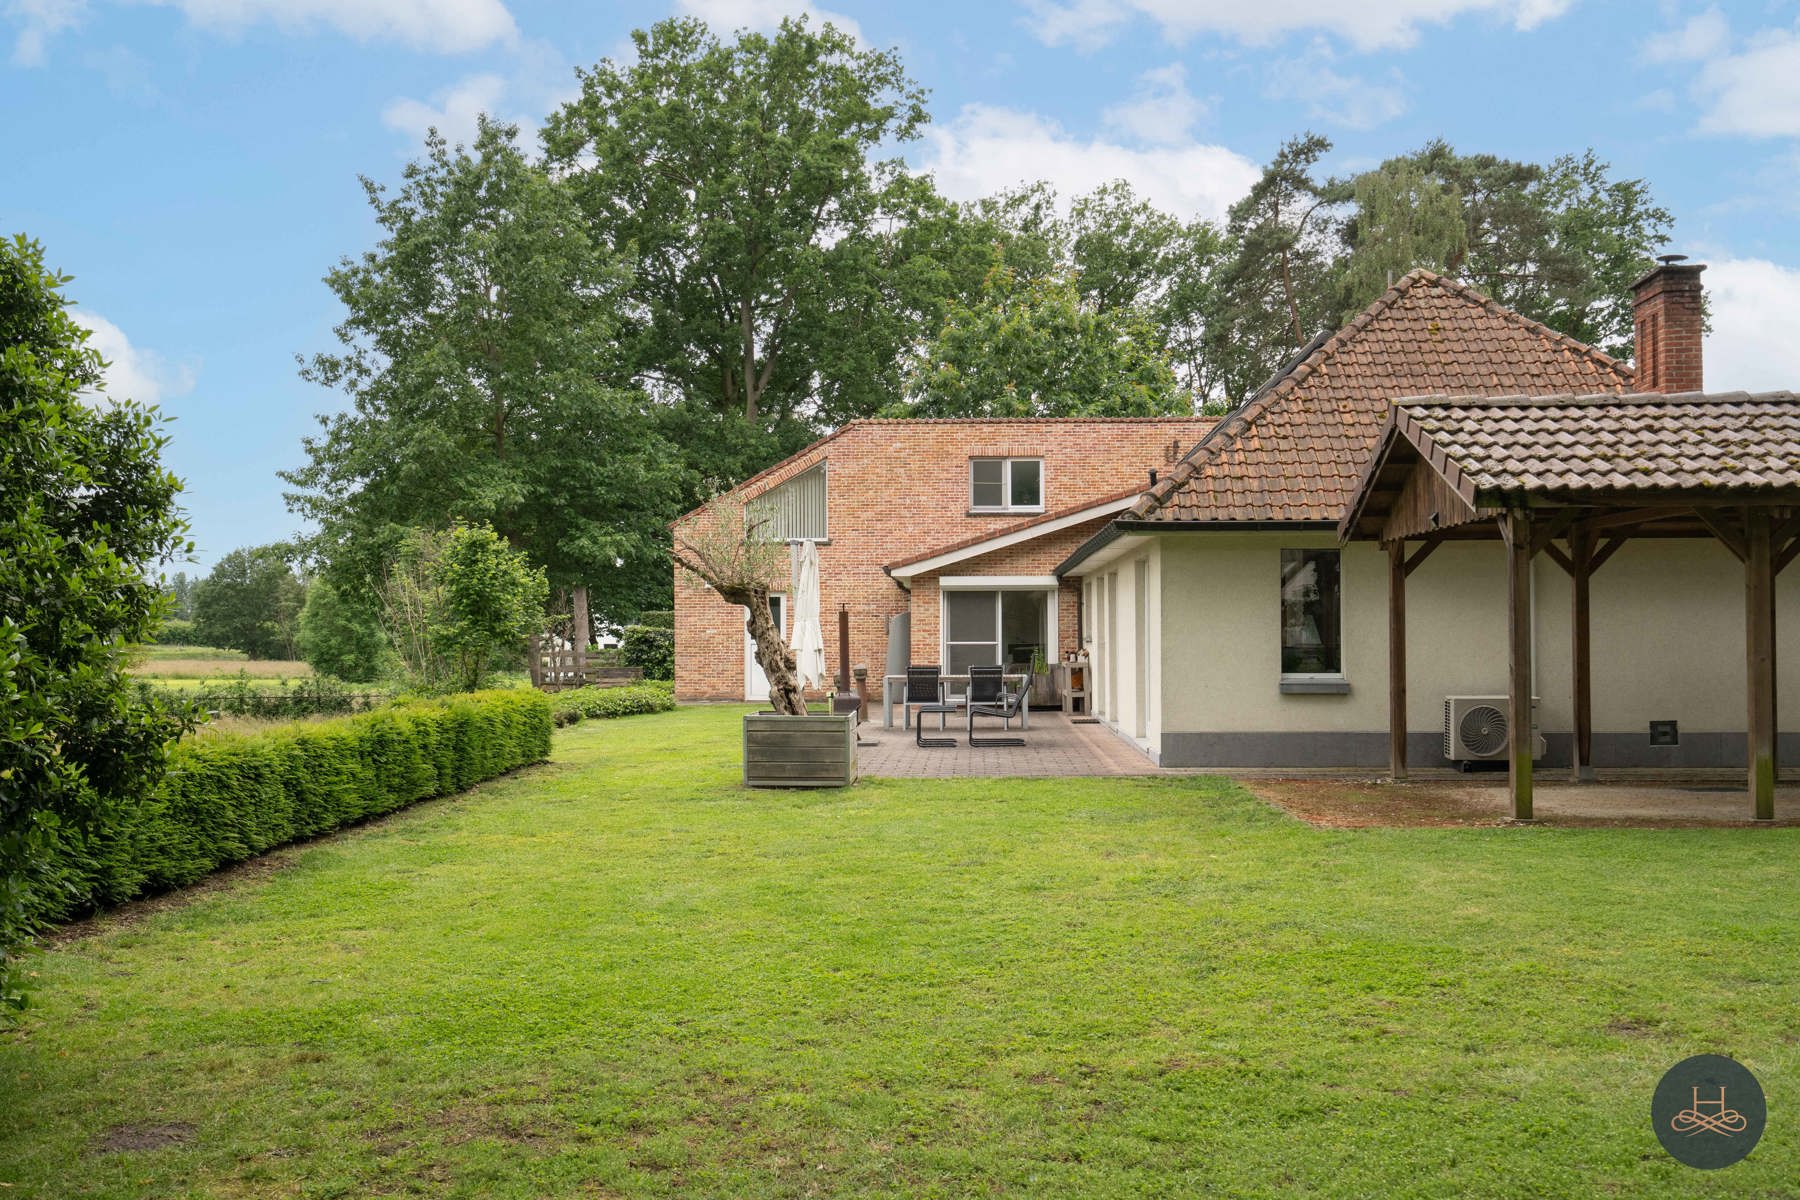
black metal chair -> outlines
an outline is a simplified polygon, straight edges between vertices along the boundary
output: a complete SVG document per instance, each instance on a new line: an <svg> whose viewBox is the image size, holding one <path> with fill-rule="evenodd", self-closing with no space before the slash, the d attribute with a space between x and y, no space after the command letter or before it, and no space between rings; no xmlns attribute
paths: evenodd
<svg viewBox="0 0 1800 1200"><path fill-rule="evenodd" d="M1004 668L994 667L971 667L967 709L968 742L971 747L1003 746L1017 746L1026 744L1022 737L977 738L974 722L977 715L1002 719L1006 729L1010 731L1010 719L1021 716L1028 686L1021 686L1017 692L1007 692L1004 683Z"/></svg>
<svg viewBox="0 0 1800 1200"><path fill-rule="evenodd" d="M956 711L956 706L943 703L940 684L942 675L938 666L909 666L907 673L907 690L903 706L907 721L914 722L915 739L918 745L925 748L953 748L957 744L953 738L925 738L924 733L924 721L927 713L939 714L941 729L948 714Z"/></svg>

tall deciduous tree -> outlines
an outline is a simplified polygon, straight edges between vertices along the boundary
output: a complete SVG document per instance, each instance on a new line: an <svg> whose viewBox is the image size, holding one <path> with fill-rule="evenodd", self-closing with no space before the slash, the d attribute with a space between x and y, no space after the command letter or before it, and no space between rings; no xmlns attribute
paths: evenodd
<svg viewBox="0 0 1800 1200"><path fill-rule="evenodd" d="M696 20L667 20L633 34L637 58L624 64L608 60L581 74L582 96L551 117L544 134L552 165L578 196L594 238L630 260L635 268L624 298L625 333L634 365L669 401L694 409L678 418L691 429L705 425L704 414L733 416L740 427L715 440L702 471L730 477L759 467L826 424L881 409L897 391L900 356L935 319L934 270L909 271L909 259L926 251L935 207L929 184L876 154L915 138L927 119L922 94L892 52L859 49L853 37L834 28L788 19L772 37L749 32L723 43Z"/></svg>
<svg viewBox="0 0 1800 1200"><path fill-rule="evenodd" d="M224 556L194 590L195 634L202 644L240 649L253 659L290 659L296 656L300 613L306 598L306 588L290 566L291 550L278 544L237 549Z"/></svg>
<svg viewBox="0 0 1800 1200"><path fill-rule="evenodd" d="M1134 307L1097 310L1083 302L1077 283L1059 275L1045 275L1022 283L1007 266L995 265L980 296L971 305L954 304L941 331L924 350L923 360L909 384L907 405L893 410L900 415L931 417L1148 416L1192 411L1190 399L1180 388L1148 322Z"/></svg>
<svg viewBox="0 0 1800 1200"><path fill-rule="evenodd" d="M397 193L363 181L384 236L374 250L344 262L326 278L348 312L337 331L343 351L314 356L301 371L306 379L348 392L352 410L322 418L323 434L306 441L309 464L283 475L292 485L290 507L320 524L311 546L345 594L366 595L407 528L455 521L486 522L545 569L557 587L587 585L597 610L614 618L668 601L666 526L681 496L680 464L619 352L618 313L630 307L629 273L595 237L566 189L517 150L513 128L483 120L473 147L451 149L434 133L423 160L409 164Z"/></svg>
<svg viewBox="0 0 1800 1200"><path fill-rule="evenodd" d="M1353 311L1378 294L1384 272L1428 265L1468 282L1508 306L1618 357L1631 356L1633 324L1628 287L1666 243L1673 222L1669 211L1656 204L1644 179L1612 179L1609 166L1591 152L1561 156L1546 164L1523 163L1487 155L1462 155L1440 140L1389 161L1351 182L1356 211L1343 226L1349 267L1345 274L1346 305Z"/></svg>
<svg viewBox="0 0 1800 1200"><path fill-rule="evenodd" d="M65 278L45 268L40 246L22 236L0 244L0 518L0 804L0 1017L23 1003L15 956L38 922L78 883L53 864L80 862L80 846L149 800L163 769L165 745L185 727L189 716L135 689L124 673L128 644L151 639L168 602L151 572L190 547L177 506L179 481L160 464L163 437L155 411L121 398L93 398L103 387L103 362L66 311Z"/></svg>

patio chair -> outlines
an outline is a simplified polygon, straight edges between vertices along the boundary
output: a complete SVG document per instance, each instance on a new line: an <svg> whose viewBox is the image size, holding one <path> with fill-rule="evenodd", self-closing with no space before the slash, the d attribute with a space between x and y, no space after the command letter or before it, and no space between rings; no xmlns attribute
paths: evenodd
<svg viewBox="0 0 1800 1200"><path fill-rule="evenodd" d="M1011 718L1021 716L1028 690L1024 685L1016 693L1005 690L1003 667L972 667L967 710L968 739L970 747L1017 746L1026 744L1022 737L978 738L975 732L975 719L977 715L1002 719L1009 731Z"/></svg>
<svg viewBox="0 0 1800 1200"><path fill-rule="evenodd" d="M943 702L940 685L940 668L934 666L909 666L907 673L907 690L903 706L907 723L917 720L914 727L916 743L923 748L954 748L957 742L950 738L926 738L924 734L925 715L936 712L940 717L940 729L944 728L947 714L956 711L956 707Z"/></svg>

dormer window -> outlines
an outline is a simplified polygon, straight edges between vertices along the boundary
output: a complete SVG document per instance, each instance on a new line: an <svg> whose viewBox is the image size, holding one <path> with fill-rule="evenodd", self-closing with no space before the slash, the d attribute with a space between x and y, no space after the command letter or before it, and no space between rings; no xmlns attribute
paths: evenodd
<svg viewBox="0 0 1800 1200"><path fill-rule="evenodd" d="M1044 508L1043 461L1037 458L972 458L970 462L971 493L970 508L978 512L1039 512Z"/></svg>

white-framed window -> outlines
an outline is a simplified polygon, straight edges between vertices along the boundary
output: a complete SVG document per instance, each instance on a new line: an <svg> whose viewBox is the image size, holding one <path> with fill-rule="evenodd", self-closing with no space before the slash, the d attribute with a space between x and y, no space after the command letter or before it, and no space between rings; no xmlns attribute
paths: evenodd
<svg viewBox="0 0 1800 1200"><path fill-rule="evenodd" d="M1042 511L1044 507L1044 473L1043 460L1038 458L979 457L970 459L970 508L975 511L998 512L1029 512Z"/></svg>
<svg viewBox="0 0 1800 1200"><path fill-rule="evenodd" d="M1281 674L1286 679L1338 679L1343 676L1342 631L1341 555L1338 549L1283 549L1280 556L1281 576Z"/></svg>

